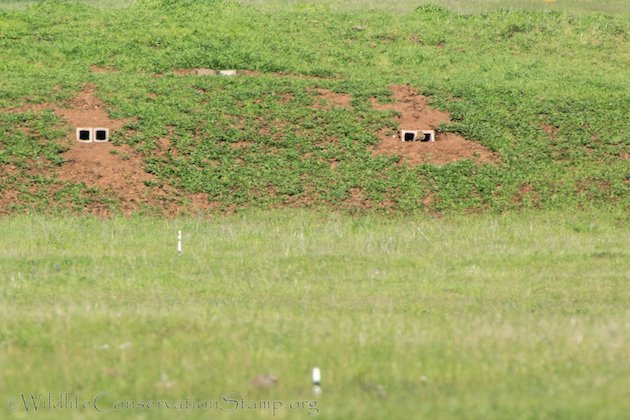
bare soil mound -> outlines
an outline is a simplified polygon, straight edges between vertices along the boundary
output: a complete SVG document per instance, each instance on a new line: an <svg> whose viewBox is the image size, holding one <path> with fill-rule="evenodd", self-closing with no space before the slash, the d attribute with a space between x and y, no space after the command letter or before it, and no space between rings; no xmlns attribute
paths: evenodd
<svg viewBox="0 0 630 420"><path fill-rule="evenodd" d="M146 181L154 181L155 177L142 169L142 158L126 145L116 146L111 143L81 143L76 141L72 130L67 139L70 148L64 155L65 162L59 170L59 177L65 180L85 183L90 186L94 186L114 191L120 198L125 210L132 210L139 201L152 201L147 195ZM55 112L66 120L72 128L79 127L104 127L110 129L110 133L114 133L121 128L128 121L111 119L105 109L105 105L95 94L94 86L88 86L72 100L69 108L63 108L55 107Z"/></svg>
<svg viewBox="0 0 630 420"><path fill-rule="evenodd" d="M185 195L175 190L144 170L142 156L128 145L115 145L109 142L101 143L81 143L76 140L75 131L77 127L108 128L112 134L121 129L129 120L118 120L110 118L105 105L96 95L94 86L88 85L64 107L53 104L39 104L12 110L13 112L36 111L50 109L67 122L68 128L64 142L70 148L63 154L64 162L56 174L60 179L84 184L113 194L120 199L122 213L128 214L142 207L156 207L168 214L177 214L184 210L188 202L188 211L199 211L213 206L204 194ZM94 208L87 208L86 212L106 215L109 211L98 205Z"/></svg>
<svg viewBox="0 0 630 420"><path fill-rule="evenodd" d="M446 164L462 160L471 160L477 163L493 163L498 160L497 156L481 144L470 141L455 133L444 133L437 131L440 124L449 124L451 121L448 113L431 108L426 97L419 95L411 86L401 85L395 85L391 87L394 95L395 102L391 104L379 104L375 98L372 99L372 106L379 110L393 110L401 115L397 118L398 126L389 128L379 133L380 141L373 149L373 154L393 155L402 156L401 162L411 165L426 164ZM402 142L397 133L399 129L406 130L436 130L436 142ZM393 130L396 134L392 135Z"/></svg>

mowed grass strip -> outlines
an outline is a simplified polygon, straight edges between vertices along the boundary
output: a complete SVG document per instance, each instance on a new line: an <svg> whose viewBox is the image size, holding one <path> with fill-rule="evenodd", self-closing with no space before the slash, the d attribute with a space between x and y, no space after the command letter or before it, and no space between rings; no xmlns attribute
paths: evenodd
<svg viewBox="0 0 630 420"><path fill-rule="evenodd" d="M166 221L147 218L114 219L13 217L0 220L0 361L1 367L0 396L10 404L23 393L67 392L88 400L107 392L99 407L111 409L116 401L165 400L218 401L216 409L186 410L190 419L231 414L237 418L270 417L271 409L236 409L222 398L237 395L247 401L284 401L279 418L305 418L310 413L326 418L429 418L622 418L630 409L626 391L630 388L630 320L628 282L630 278L630 237L626 215L598 212L570 215L555 212L488 216L450 217L441 219L323 216L314 213L286 212L250 212L210 220L184 219ZM322 369L323 393L309 409L287 409L291 401L314 401L309 370L316 365ZM170 418L184 411L130 408L115 410L117 418ZM41 410L43 418L98 417L96 410ZM280 381L272 388L259 388L249 383L256 375L273 373ZM16 410L0 407L0 417L25 415L19 399ZM176 256L177 230L183 230L183 255Z"/></svg>

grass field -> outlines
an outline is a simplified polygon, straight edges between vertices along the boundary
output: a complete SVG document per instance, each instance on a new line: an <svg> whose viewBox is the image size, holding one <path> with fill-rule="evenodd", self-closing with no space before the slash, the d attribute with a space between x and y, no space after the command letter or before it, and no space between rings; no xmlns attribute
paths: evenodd
<svg viewBox="0 0 630 420"><path fill-rule="evenodd" d="M626 215L594 212L571 215L556 213L458 217L442 219L326 216L311 212L249 212L211 220L118 219L18 217L0 220L1 239L0 282L0 394L7 403L0 410L0 417L25 417L21 394L78 394L80 401L98 398L97 409L115 411L116 418L203 418L213 417L270 418L272 409L236 409L235 394L250 404L276 400L285 404L276 412L278 418L304 418L315 414L323 418L491 418L620 419L628 414L630 315L629 309L630 237ZM122 409L122 401L161 400L173 402L219 400L214 408L173 411L165 408ZM95 409L40 409L37 418L91 418L99 416ZM311 393L310 368L321 367L323 393L317 398ZM275 388L258 388L249 382L257 375L270 373L279 379ZM183 230L183 255L177 257L176 238L178 230ZM294 401L310 402L303 408L292 410L287 407Z"/></svg>
<svg viewBox="0 0 630 420"><path fill-rule="evenodd" d="M621 1L435 1L444 8L407 1L320 2L151 0L68 3L0 1L0 418L231 418L432 419L620 419L630 413L630 291L630 165L630 90L630 13ZM409 148L394 137L406 120L433 124L439 140L430 146L457 144L458 148ZM74 140L76 127L111 127L112 143L83 145ZM322 368L322 395L314 395L309 377L314 366ZM183 231L183 255L176 253L177 230ZM237 69L237 76L217 77L214 70Z"/></svg>

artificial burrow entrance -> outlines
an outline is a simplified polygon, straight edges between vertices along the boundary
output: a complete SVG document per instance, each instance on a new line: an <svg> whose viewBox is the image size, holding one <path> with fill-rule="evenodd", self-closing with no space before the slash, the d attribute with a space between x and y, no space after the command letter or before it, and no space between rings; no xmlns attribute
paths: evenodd
<svg viewBox="0 0 630 420"><path fill-rule="evenodd" d="M426 142L435 142L435 130L400 130L400 137L401 141L406 142L413 142L417 141Z"/></svg>
<svg viewBox="0 0 630 420"><path fill-rule="evenodd" d="M77 128L76 131L76 137L79 142L87 143L92 142L92 130L89 128Z"/></svg>
<svg viewBox="0 0 630 420"><path fill-rule="evenodd" d="M403 131L401 137L403 141L407 142L416 140L417 132L409 131Z"/></svg>
<svg viewBox="0 0 630 420"><path fill-rule="evenodd" d="M457 133L438 129L442 126L449 126L451 122L448 112L436 109L431 106L429 98L421 95L412 87L408 85L392 85L393 103L379 103L376 97L371 98L372 108L381 111L395 111L394 124L383 128L377 135L380 141L371 148L373 155L379 155L398 156L400 165L439 164L446 164L462 160L471 160L478 164L493 163L498 160L496 155L481 144L467 139Z"/></svg>
<svg viewBox="0 0 630 420"><path fill-rule="evenodd" d="M84 143L99 142L109 142L109 128L85 128L81 127L76 129L76 137L77 141Z"/></svg>
<svg viewBox="0 0 630 420"><path fill-rule="evenodd" d="M95 128L94 131L94 141L97 142L105 142L109 141L109 129L105 128Z"/></svg>

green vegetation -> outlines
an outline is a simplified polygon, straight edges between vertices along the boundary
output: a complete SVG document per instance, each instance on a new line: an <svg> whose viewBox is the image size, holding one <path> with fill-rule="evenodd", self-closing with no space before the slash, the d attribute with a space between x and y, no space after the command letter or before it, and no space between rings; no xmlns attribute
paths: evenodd
<svg viewBox="0 0 630 420"><path fill-rule="evenodd" d="M19 394L67 392L87 400L106 392L98 407L109 410L116 400L220 400L227 393L237 393L248 401L313 401L309 370L318 364L323 372L323 392L317 403L320 418L423 418L498 418L623 419L630 409L627 391L630 386L630 314L629 310L630 236L626 215L595 212L574 215L552 212L519 215L447 217L442 219L329 216L288 211L252 212L204 221L189 219L165 221L143 218L116 219L19 217L0 219L0 345L2 418L24 415ZM181 418L184 412L164 409L117 410L115 418ZM96 418L94 409L42 410L37 418ZM261 390L248 382L258 374L274 374L279 381L276 387ZM232 412L235 418L270 418L270 410ZM223 417L228 412L189 410L189 418ZM277 417L308 418L307 410L284 410ZM183 231L183 254L178 258L175 248L178 229ZM234 404L222 401L220 406L231 411ZM4 402L18 406L12 412Z"/></svg>
<svg viewBox="0 0 630 420"><path fill-rule="evenodd" d="M492 11L499 9L522 10L557 10L573 12L595 12L630 16L630 11L627 6L626 0L539 0L405 0L389 0L385 2L376 0L321 0L316 3L327 5L340 10L362 10L369 9L399 12L410 12L420 5L431 4L442 6L459 13L478 13ZM300 3L308 3L308 0L240 0L240 3L255 5L266 10L288 7L292 7ZM80 3L102 8L119 7L124 7L132 4L135 0L76 0ZM20 8L39 3L42 0L0 0L0 8Z"/></svg>
<svg viewBox="0 0 630 420"><path fill-rule="evenodd" d="M99 8L120 8L128 6L134 2L134 0L80 0L73 3L78 3L88 5ZM44 2L40 0L0 0L0 9L16 9L29 7Z"/></svg>
<svg viewBox="0 0 630 420"><path fill-rule="evenodd" d="M30 396L61 401L62 408L39 408L38 418L96 418L106 409L116 418L204 418L215 416L305 418L497 418L618 419L630 413L629 293L630 123L630 19L618 1L590 2L520 3L534 11L492 10L507 3L444 1L418 7L405 0L389 2L292 2L155 0L67 3L0 0L0 215L0 263L0 418L30 416L34 408ZM159 219L161 208L139 207L133 217L106 219L62 215L109 208L114 215L125 212L124 199L114 190L62 176L68 159L70 125L59 114L87 87L103 102L111 118L128 122L113 134L113 155L154 175L138 183L182 200L202 197L215 212L214 217ZM493 163L406 164L403 157L372 153L380 134L396 131L396 114L372 106L393 101L392 86L405 84L430 97L432 106L452 113L452 123L441 125L441 133L458 133L490 150L498 157ZM316 106L320 89L351 96L350 106ZM191 69L240 69L235 77L197 76ZM322 367L323 395L313 396L309 369ZM276 375L278 384L259 388L250 381L262 373ZM277 408L244 409L233 405L243 397L246 407L274 401ZM183 255L176 255L177 230L184 231ZM581 14L546 10L571 6L577 11L610 12Z"/></svg>
<svg viewBox="0 0 630 420"><path fill-rule="evenodd" d="M625 87L630 77L629 20L597 14L580 16L562 13L500 11L476 16L459 15L435 6L424 6L403 15L379 11L339 11L329 4L301 4L267 12L233 2L144 0L124 9L97 10L83 6L50 1L25 10L0 12L0 108L15 108L31 103L54 102L62 104L91 82L114 117L136 119L114 137L116 144L130 144L143 158L146 168L162 182L189 193L205 193L222 208L296 206L387 209L407 211L458 212L507 211L518 208L571 209L590 207L628 207L628 145L630 94ZM77 210L93 202L116 208L117 198L82 183L59 180L56 175L66 146L59 143L68 127L50 111L1 112L0 117L0 162L11 169L0 180L0 191L17 191L17 198L5 212ZM453 123L442 127L486 146L498 155L499 163L484 165L463 161L447 165L397 166L398 157L372 155L380 129L396 129L392 113L372 109L370 97L388 101L389 85L408 83L431 97L435 106L452 112ZM316 87L353 95L352 108L312 109ZM181 76L171 71L184 68L244 69L260 73L232 78ZM170 138L171 151L165 154L157 144L159 139ZM117 70L92 74L91 65ZM358 206L352 199L352 191L361 191Z"/></svg>

